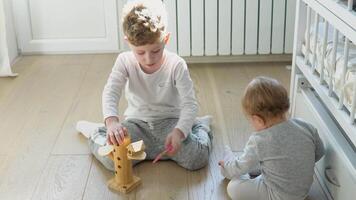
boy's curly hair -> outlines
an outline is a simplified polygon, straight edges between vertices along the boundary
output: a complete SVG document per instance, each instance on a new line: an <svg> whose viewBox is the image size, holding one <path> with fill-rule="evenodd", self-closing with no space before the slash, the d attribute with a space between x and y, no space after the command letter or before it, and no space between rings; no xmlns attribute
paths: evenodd
<svg viewBox="0 0 356 200"><path fill-rule="evenodd" d="M161 0L137 0L132 2L129 2L124 6L122 16L122 25L124 34L127 38L130 43L135 46L140 46L148 44L152 44L158 41L163 39L166 35L167 18L167 14L164 5Z"/></svg>
<svg viewBox="0 0 356 200"><path fill-rule="evenodd" d="M290 104L287 90L281 85L281 83L274 79L266 77L260 76L253 79L248 85L245 91L244 95L242 99L242 107L246 114L251 115L256 115L260 117L265 120L272 117L276 117L280 116L284 114L289 110Z"/></svg>

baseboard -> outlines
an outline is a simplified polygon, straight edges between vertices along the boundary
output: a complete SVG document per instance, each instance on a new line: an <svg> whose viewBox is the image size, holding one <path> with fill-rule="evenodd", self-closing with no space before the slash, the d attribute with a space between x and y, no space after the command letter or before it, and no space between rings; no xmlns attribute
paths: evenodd
<svg viewBox="0 0 356 200"><path fill-rule="evenodd" d="M291 62L292 60L292 54L260 54L258 55L232 55L210 56L182 56L183 59L188 63L237 63L260 62ZM120 53L124 51L109 51L105 52L101 51L84 51L82 52L45 52L47 53L40 52L22 53L22 55L52 55L59 54L57 55L74 54L93 54L116 53Z"/></svg>
<svg viewBox="0 0 356 200"><path fill-rule="evenodd" d="M292 55L290 54L269 54L267 55L237 55L217 56L195 56L183 57L186 61L188 63L236 63L257 62L291 62L292 60Z"/></svg>

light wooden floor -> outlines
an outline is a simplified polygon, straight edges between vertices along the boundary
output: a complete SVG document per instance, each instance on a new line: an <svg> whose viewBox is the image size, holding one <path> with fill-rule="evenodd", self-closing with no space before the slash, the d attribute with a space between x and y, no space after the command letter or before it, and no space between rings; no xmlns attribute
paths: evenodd
<svg viewBox="0 0 356 200"><path fill-rule="evenodd" d="M143 184L136 190L128 195L120 195L109 190L106 186L107 180L111 178L112 174L106 170L90 155L85 139L75 131L75 124L77 120L84 119L92 121L101 122L101 93L116 56L112 54L99 55L28 56L23 57L14 65L14 71L20 74L18 78L0 78L0 200L31 199L35 200L46 199L94 199L200 199L227 199L226 190L227 183L219 173L217 162L222 156L222 149L224 144L232 145L233 150L238 151L242 150L251 130L240 109L240 98L246 84L254 77L258 75L270 76L279 79L289 89L289 72L282 63L242 64L218 64L190 65L191 75L194 81L200 106L200 115L211 114L213 118L214 144L209 166L201 170L192 172L184 170L171 162L161 162L157 165L153 165L149 162L138 165L134 170L137 175L142 178ZM308 198L314 200L325 199L317 183L315 183ZM120 107L124 108L127 102L120 102Z"/></svg>

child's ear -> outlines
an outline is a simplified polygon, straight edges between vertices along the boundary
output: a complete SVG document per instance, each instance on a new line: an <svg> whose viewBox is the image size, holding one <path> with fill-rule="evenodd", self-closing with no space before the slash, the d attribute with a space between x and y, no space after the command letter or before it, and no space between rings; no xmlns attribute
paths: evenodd
<svg viewBox="0 0 356 200"><path fill-rule="evenodd" d="M131 48L131 44L130 41L129 41L127 36L124 36L124 40L125 44L126 45Z"/></svg>
<svg viewBox="0 0 356 200"><path fill-rule="evenodd" d="M265 126L265 120L263 118L258 115L252 115L251 117L254 122L260 126L263 127Z"/></svg>
<svg viewBox="0 0 356 200"><path fill-rule="evenodd" d="M166 46L167 45L169 41L170 37L170 32L168 32L164 38L164 42Z"/></svg>

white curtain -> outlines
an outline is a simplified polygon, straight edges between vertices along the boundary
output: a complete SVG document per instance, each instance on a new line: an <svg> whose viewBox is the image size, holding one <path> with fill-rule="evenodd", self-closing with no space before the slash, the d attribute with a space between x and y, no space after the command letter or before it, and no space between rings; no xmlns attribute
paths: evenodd
<svg viewBox="0 0 356 200"><path fill-rule="evenodd" d="M7 43L6 32L5 16L5 12L4 7L3 0L0 0L0 77L17 76L17 74L13 73L12 72L9 59Z"/></svg>

